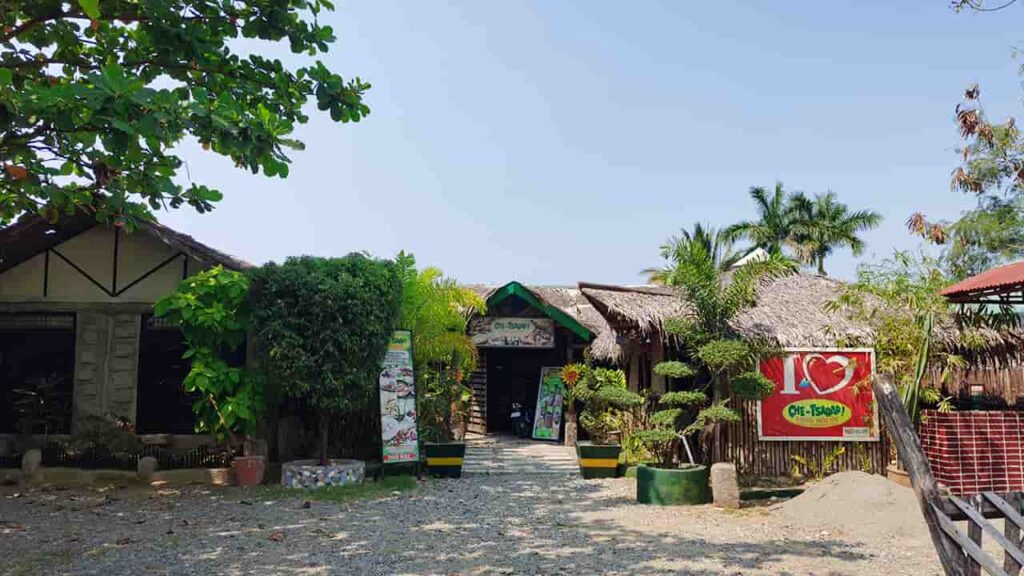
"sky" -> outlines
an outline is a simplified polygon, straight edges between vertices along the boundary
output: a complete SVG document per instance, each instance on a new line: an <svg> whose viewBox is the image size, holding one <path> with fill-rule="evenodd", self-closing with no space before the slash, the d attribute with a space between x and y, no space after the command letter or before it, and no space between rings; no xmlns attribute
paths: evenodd
<svg viewBox="0 0 1024 576"><path fill-rule="evenodd" d="M1024 5L991 14L956 14L945 0L814 1L612 2L589 0L490 2L337 1L337 11L321 16L339 38L322 60L342 77L361 77L373 85L365 98L373 113L359 124L338 124L311 108L311 122L295 131L307 149L294 154L289 178L269 178L235 169L228 160L189 144L181 148L188 179L220 188L226 197L211 214L197 214L189 209L159 215L162 221L215 247L257 263L303 254L338 256L359 250L387 258L402 250L466 283L574 284L578 281L642 284L641 269L659 264L658 247L670 236L698 221L721 227L755 215L748 188L782 181L787 189L811 194L831 190L853 209L874 209L885 217L881 227L864 235L868 248L859 259L843 249L825 262L830 275L853 278L858 263L882 260L896 249L915 249L921 242L907 233L903 222L915 211L950 220L972 204L971 199L949 189L949 178L958 161L954 109L967 85L979 82L986 111L995 120L1020 113L1023 92L1012 48L1023 40ZM296 65L286 45L245 46Z"/></svg>

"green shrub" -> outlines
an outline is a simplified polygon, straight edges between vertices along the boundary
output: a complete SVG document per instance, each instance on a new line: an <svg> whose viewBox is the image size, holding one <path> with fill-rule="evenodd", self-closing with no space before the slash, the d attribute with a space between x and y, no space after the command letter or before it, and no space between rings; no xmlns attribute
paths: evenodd
<svg viewBox="0 0 1024 576"><path fill-rule="evenodd" d="M269 263L251 274L251 296L254 333L262 367L286 396L293 398L318 413L320 433L320 461L326 463L329 425L332 416L344 410L372 407L382 361L400 311L402 286L393 262L373 259L361 254L351 254L343 258L317 258L307 256L289 259L283 264Z"/></svg>
<svg viewBox="0 0 1024 576"><path fill-rule="evenodd" d="M644 403L643 397L628 390L625 374L622 370L588 367L573 389L575 398L583 403L584 407L580 414L580 424L596 444L609 443L611 434L622 429L624 422L624 413L636 409Z"/></svg>
<svg viewBox="0 0 1024 576"><path fill-rule="evenodd" d="M770 396L774 389L774 383L759 372L755 371L750 371L737 375L731 379L730 384L732 390L734 394L743 399L756 400L761 400Z"/></svg>
<svg viewBox="0 0 1024 576"><path fill-rule="evenodd" d="M659 400L662 405L675 407L694 406L704 404L708 399L706 394L701 391L676 391L663 394Z"/></svg>
<svg viewBox="0 0 1024 576"><path fill-rule="evenodd" d="M739 422L741 419L740 415L730 408L726 406L728 400L724 400L714 403L710 406L698 412L696 419L682 433L689 434L703 430L707 426L718 423Z"/></svg>
<svg viewBox="0 0 1024 576"><path fill-rule="evenodd" d="M697 352L699 358L712 372L717 373L729 370L739 369L749 366L752 362L752 356L748 346L744 342L737 340L715 340L700 347Z"/></svg>
<svg viewBox="0 0 1024 576"><path fill-rule="evenodd" d="M678 361L665 361L655 365L653 370L655 374L670 378L687 378L695 375L695 370L685 363Z"/></svg>

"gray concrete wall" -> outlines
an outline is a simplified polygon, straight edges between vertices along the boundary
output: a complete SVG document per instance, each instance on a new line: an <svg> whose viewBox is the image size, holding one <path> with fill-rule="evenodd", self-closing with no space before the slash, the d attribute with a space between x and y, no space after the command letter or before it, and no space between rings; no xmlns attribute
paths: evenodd
<svg viewBox="0 0 1024 576"><path fill-rule="evenodd" d="M141 314L137 312L92 310L78 311L76 326L76 353L74 403L74 413L108 414L123 417L135 422L138 372L138 360Z"/></svg>

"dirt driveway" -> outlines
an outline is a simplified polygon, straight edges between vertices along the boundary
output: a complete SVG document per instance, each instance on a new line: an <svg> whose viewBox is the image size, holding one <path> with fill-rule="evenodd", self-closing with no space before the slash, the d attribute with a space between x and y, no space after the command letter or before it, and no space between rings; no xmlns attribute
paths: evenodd
<svg viewBox="0 0 1024 576"><path fill-rule="evenodd" d="M337 505L290 499L266 500L241 489L38 491L18 493L6 488L0 499L0 573L7 574L473 574L826 574L938 574L938 566L925 533L893 536L874 529L861 534L857 526L831 530L814 529L762 507L727 512L709 507L657 508L634 503L632 479L584 482L551 476L517 477L506 476L427 482L412 491L376 500Z"/></svg>

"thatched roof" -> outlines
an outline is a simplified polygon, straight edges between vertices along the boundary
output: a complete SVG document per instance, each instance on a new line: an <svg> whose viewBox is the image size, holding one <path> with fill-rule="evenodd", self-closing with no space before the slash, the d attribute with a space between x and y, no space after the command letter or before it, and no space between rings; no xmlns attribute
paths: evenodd
<svg viewBox="0 0 1024 576"><path fill-rule="evenodd" d="M664 320L687 315L688 310L683 301L670 288L649 286L631 287L586 283L580 282L580 291L608 321L613 328L620 331L631 330L645 336L654 333L662 333Z"/></svg>
<svg viewBox="0 0 1024 576"><path fill-rule="evenodd" d="M868 345L874 341L874 332L866 322L853 319L848 312L841 310L831 311L830 306L839 296L844 285L841 281L816 274L800 273L764 282L758 290L756 305L740 313L732 322L732 328L744 338L766 338L784 347L832 347L844 343L856 342L862 345Z"/></svg>

